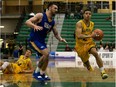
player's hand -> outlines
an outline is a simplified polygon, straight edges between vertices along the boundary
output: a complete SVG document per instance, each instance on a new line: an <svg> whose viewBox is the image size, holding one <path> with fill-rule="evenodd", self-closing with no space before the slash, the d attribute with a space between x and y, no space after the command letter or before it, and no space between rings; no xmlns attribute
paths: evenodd
<svg viewBox="0 0 116 87"><path fill-rule="evenodd" d="M39 29L39 31L43 30L43 27L35 25L34 27L34 31L38 31Z"/></svg>
<svg viewBox="0 0 116 87"><path fill-rule="evenodd" d="M66 43L68 42L63 38L61 38L60 41Z"/></svg>
<svg viewBox="0 0 116 87"><path fill-rule="evenodd" d="M99 35L97 33L93 32L92 32L91 36L92 38L99 37Z"/></svg>

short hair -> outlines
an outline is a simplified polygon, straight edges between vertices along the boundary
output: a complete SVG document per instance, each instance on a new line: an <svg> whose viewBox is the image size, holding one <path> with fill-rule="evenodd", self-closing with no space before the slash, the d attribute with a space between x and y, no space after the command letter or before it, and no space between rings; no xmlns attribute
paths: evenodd
<svg viewBox="0 0 116 87"><path fill-rule="evenodd" d="M27 50L31 51L31 55L32 53L32 49L28 48L27 47L26 52Z"/></svg>
<svg viewBox="0 0 116 87"><path fill-rule="evenodd" d="M90 11L91 13L91 9L88 9L88 8L84 10L83 13L83 15L86 11Z"/></svg>
<svg viewBox="0 0 116 87"><path fill-rule="evenodd" d="M50 6L51 7L53 5L57 5L55 3L51 2L50 2L47 7L48 10Z"/></svg>

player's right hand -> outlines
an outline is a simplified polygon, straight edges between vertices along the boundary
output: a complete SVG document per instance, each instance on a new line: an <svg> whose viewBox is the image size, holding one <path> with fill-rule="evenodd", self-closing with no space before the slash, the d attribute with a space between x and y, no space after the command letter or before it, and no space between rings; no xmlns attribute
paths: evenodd
<svg viewBox="0 0 116 87"><path fill-rule="evenodd" d="M99 35L94 32L92 32L91 36L92 38L99 37Z"/></svg>
<svg viewBox="0 0 116 87"><path fill-rule="evenodd" d="M39 31L43 30L43 27L35 25L34 27L34 31L38 31L39 29Z"/></svg>

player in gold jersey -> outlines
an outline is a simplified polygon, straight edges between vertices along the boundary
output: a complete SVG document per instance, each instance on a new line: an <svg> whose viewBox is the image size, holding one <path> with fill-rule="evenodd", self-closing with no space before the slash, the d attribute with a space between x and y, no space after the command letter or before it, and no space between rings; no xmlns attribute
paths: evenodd
<svg viewBox="0 0 116 87"><path fill-rule="evenodd" d="M89 59L91 53L96 59L97 64L100 69L101 73L102 79L104 79L108 78L108 76L105 71L104 69L102 60L98 54L97 50L96 49L96 45L93 40L92 37L94 37L97 35L94 33L92 33L92 31L94 27L94 24L91 20L90 22L91 16L92 15L90 10L88 9L86 9L83 14L83 19L77 22L76 25L75 36L76 34L76 42L75 49L78 54L79 58L80 57L84 64L84 66L86 66L89 71L92 71L93 69L90 64Z"/></svg>
<svg viewBox="0 0 116 87"><path fill-rule="evenodd" d="M17 61L18 62L12 63L8 62L4 62L0 61L0 66L1 74L3 72L5 74L11 74L24 73L28 73L33 72L33 68L31 59L30 58L30 57L32 53L33 52L29 49L27 49L24 55L21 55Z"/></svg>

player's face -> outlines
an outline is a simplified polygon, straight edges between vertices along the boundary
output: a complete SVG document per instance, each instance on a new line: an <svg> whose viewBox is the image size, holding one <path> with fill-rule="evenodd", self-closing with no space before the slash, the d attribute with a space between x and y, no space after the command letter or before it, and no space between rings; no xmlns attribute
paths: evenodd
<svg viewBox="0 0 116 87"><path fill-rule="evenodd" d="M58 9L57 5L52 5L51 7L51 11L52 15L55 15L58 10Z"/></svg>
<svg viewBox="0 0 116 87"><path fill-rule="evenodd" d="M84 12L83 16L85 20L90 20L91 18L91 11L85 11L85 14Z"/></svg>
<svg viewBox="0 0 116 87"><path fill-rule="evenodd" d="M31 52L30 50L27 50L25 54L26 57L30 57L32 53Z"/></svg>

